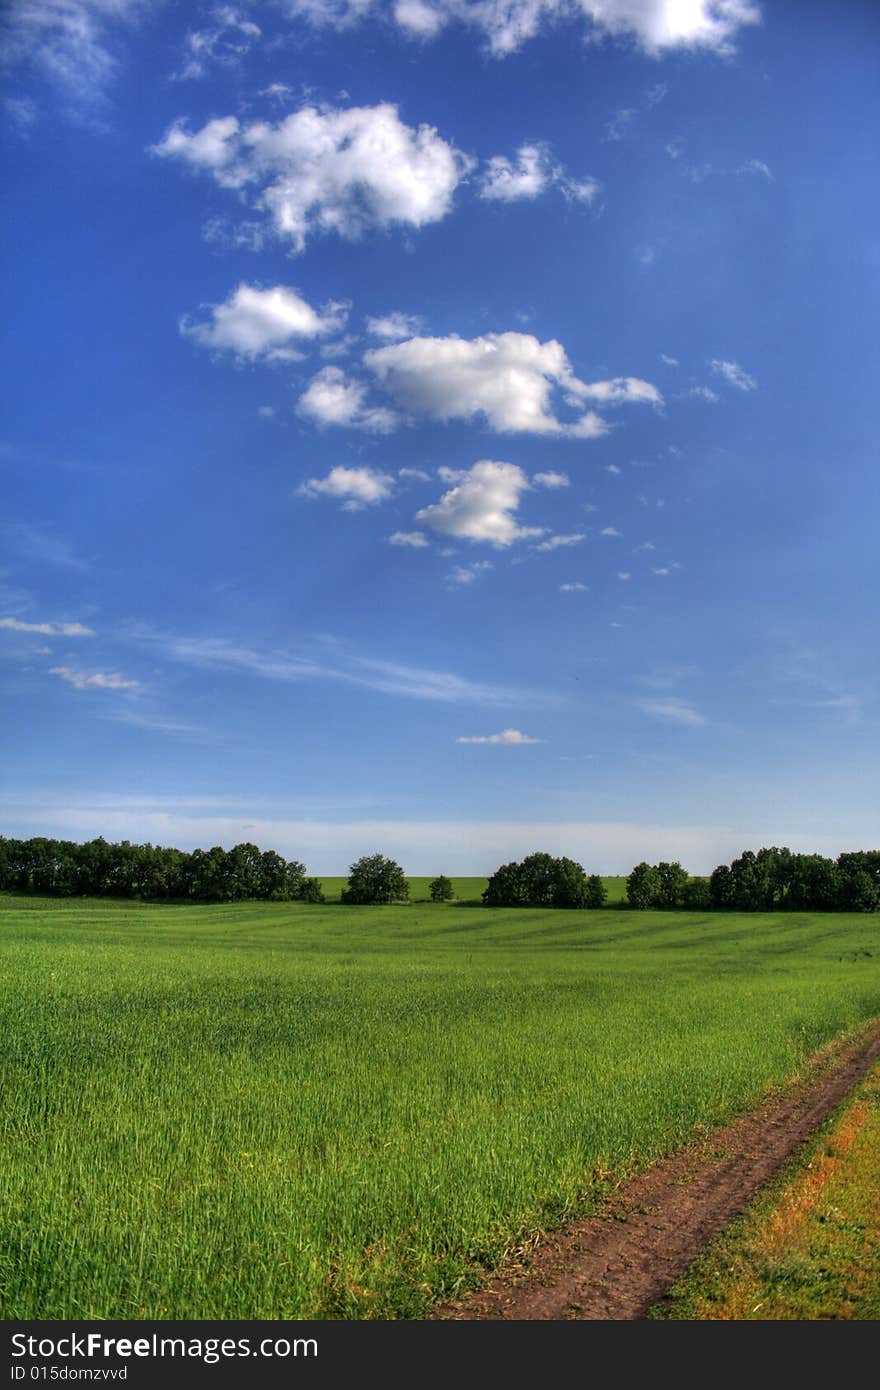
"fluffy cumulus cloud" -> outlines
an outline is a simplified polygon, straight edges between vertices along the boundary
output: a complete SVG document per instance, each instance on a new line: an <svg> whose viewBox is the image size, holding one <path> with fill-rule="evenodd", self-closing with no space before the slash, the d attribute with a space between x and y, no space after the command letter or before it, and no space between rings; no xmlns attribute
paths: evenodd
<svg viewBox="0 0 880 1390"><path fill-rule="evenodd" d="M0 620L0 630L4 630L46 636L83 637L96 636L94 630L77 622L55 622L31 623L11 617L5 617Z"/></svg>
<svg viewBox="0 0 880 1390"><path fill-rule="evenodd" d="M211 315L207 321L195 322L188 318L181 319L180 331L205 347L219 351L230 351L242 359L297 360L301 355L294 343L325 336L341 331L346 320L349 305L333 301L316 310L303 299L295 289L279 285L266 289L242 283L222 304L209 306Z"/></svg>
<svg viewBox="0 0 880 1390"><path fill-rule="evenodd" d="M478 542L487 542L501 548L508 546L518 539L541 534L541 528L521 527L515 517L522 494L529 486L527 476L518 465L482 459L470 469L456 475L460 480L435 503L416 512L416 520L437 533Z"/></svg>
<svg viewBox="0 0 880 1390"><path fill-rule="evenodd" d="M384 407L370 405L367 400L368 388L364 381L348 378L341 368L328 365L315 376L297 403L297 412L319 425L333 425L361 429L375 433L390 433L400 422L398 414Z"/></svg>
<svg viewBox="0 0 880 1390"><path fill-rule="evenodd" d="M419 227L440 220L450 212L456 187L472 166L472 160L442 138L432 126L405 126L393 104L381 103L375 106L341 109L305 107L276 124L260 121L244 125L234 116L215 118L192 134L180 120L171 127L153 152L209 174L223 187L237 191L268 217L274 232L297 252L303 251L310 235L332 232L354 240L370 228Z"/></svg>
<svg viewBox="0 0 880 1390"><path fill-rule="evenodd" d="M740 27L760 21L760 10L754 0L286 0L287 12L306 17L315 24L349 27L370 14L393 20L406 34L422 40L433 38L450 23L459 22L479 31L493 55L502 57L515 51L549 24L567 19L580 21L589 38L619 37L634 40L652 56L674 48L707 49L722 53L731 52Z"/></svg>
<svg viewBox="0 0 880 1390"><path fill-rule="evenodd" d="M393 492L394 480L391 476L366 467L349 468L337 465L322 479L312 478L303 483L298 490L299 495L310 498L329 497L342 502L344 510L355 511L386 500Z"/></svg>
<svg viewBox="0 0 880 1390"><path fill-rule="evenodd" d="M507 202L535 199L552 187L556 187L571 201L590 202L598 195L600 185L593 178L572 179L561 166L553 161L550 149L544 142L529 142L520 146L513 159L503 155L497 155L488 160L480 181L480 197L485 200Z"/></svg>
<svg viewBox="0 0 880 1390"><path fill-rule="evenodd" d="M514 728L508 728L498 733L487 735L457 737L455 741L460 744L487 744L507 746L517 746L529 744L538 744L544 742L542 739L531 737Z"/></svg>
<svg viewBox="0 0 880 1390"><path fill-rule="evenodd" d="M740 390L747 392L757 389L757 381L735 361L730 361L713 359L710 363L712 371L723 378L726 382Z"/></svg>
<svg viewBox="0 0 880 1390"><path fill-rule="evenodd" d="M534 335L512 332L487 334L470 340L454 335L445 338L418 337L365 352L363 360L379 387L391 396L396 406L407 415L442 420L468 420L480 414L497 433L517 432L578 438L596 438L607 432L607 423L592 410L582 410L587 401L599 401L608 405L643 402L662 405L662 396L652 384L630 377L588 384L577 379L560 342L552 339L542 343ZM566 405L580 412L574 420L562 421L551 407L552 392L559 391Z"/></svg>
<svg viewBox="0 0 880 1390"><path fill-rule="evenodd" d="M136 680L126 678L117 672L99 672L91 674L64 666L50 668L49 674L57 676L78 690L97 689L118 691L137 688L140 683Z"/></svg>
<svg viewBox="0 0 880 1390"><path fill-rule="evenodd" d="M552 470L545 472L539 472L533 475L532 483L536 486L552 490L556 490L570 486L570 479L566 474Z"/></svg>

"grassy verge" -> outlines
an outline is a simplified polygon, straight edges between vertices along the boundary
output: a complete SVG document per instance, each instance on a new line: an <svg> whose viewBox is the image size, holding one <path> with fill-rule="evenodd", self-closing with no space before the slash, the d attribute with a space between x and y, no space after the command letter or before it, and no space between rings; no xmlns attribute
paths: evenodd
<svg viewBox="0 0 880 1390"><path fill-rule="evenodd" d="M678 1320L872 1320L880 1317L880 1072L878 1067L790 1170L752 1204L746 1213L691 1267L663 1305L651 1311L653 1317Z"/></svg>

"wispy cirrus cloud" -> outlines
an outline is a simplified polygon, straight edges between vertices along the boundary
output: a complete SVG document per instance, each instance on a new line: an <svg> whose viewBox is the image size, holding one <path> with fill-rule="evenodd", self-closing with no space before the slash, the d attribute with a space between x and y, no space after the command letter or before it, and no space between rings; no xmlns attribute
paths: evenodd
<svg viewBox="0 0 880 1390"><path fill-rule="evenodd" d="M667 697L640 699L635 701L636 706L645 714L661 721L685 727L695 727L707 725L708 720L696 707L684 700L674 696Z"/></svg>
<svg viewBox="0 0 880 1390"><path fill-rule="evenodd" d="M93 689L117 691L130 690L140 687L140 681L124 677L120 672L100 672L90 673L64 666L50 668L49 673L58 677L78 690L88 690Z"/></svg>
<svg viewBox="0 0 880 1390"><path fill-rule="evenodd" d="M399 697L436 702L499 706L522 704L549 706L560 704L560 697L552 692L524 689L476 680L453 673L362 655L334 642L326 647L327 656L304 655L297 651L249 646L224 638L182 636L135 627L130 637L176 663L202 670L221 670L246 677L292 684L321 681L340 682Z"/></svg>
<svg viewBox="0 0 880 1390"><path fill-rule="evenodd" d="M730 385L742 391L747 392L757 389L757 380L736 362L732 361L713 359L710 363L711 370L725 380Z"/></svg>
<svg viewBox="0 0 880 1390"><path fill-rule="evenodd" d="M46 636L83 637L92 637L96 635L94 630L78 622L48 622L36 623L28 622L11 617L0 618L0 630L4 630Z"/></svg>
<svg viewBox="0 0 880 1390"><path fill-rule="evenodd" d="M500 732L491 735L463 736L456 738L455 742L461 744L479 744L509 746L518 746L543 743L542 739L531 737L514 728L508 728Z"/></svg>

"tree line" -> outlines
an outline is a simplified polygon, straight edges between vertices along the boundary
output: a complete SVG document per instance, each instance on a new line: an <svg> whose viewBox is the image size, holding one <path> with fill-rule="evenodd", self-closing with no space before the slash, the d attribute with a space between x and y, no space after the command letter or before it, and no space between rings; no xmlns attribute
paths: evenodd
<svg viewBox="0 0 880 1390"><path fill-rule="evenodd" d="M150 844L110 843L101 837L82 844L43 837L21 840L0 837L0 891L65 896L97 896L195 902L231 902L249 900L324 902L320 880L306 876L305 865L249 843L189 852ZM870 912L880 910L880 851L844 852L835 860L816 854L797 854L787 848L772 847L745 852L728 865L719 865L708 877L692 876L678 862L638 863L626 879L626 902L634 909L725 911L831 911ZM608 897L602 878L570 858L535 852L519 862L503 863L489 879L481 900L488 907L602 908ZM378 853L363 856L352 865L340 900L346 904L385 904L409 901L409 885L403 869L394 861ZM431 899L437 903L454 900L452 880L441 874L428 885Z"/></svg>
<svg viewBox="0 0 880 1390"><path fill-rule="evenodd" d="M41 894L64 897L81 895L132 899L185 900L204 902L231 902L249 899L318 902L325 900L319 880L307 877L304 865L246 842L227 850L217 847L189 852L150 844L110 843L101 837L82 844L43 837L19 840L0 837L0 891Z"/></svg>

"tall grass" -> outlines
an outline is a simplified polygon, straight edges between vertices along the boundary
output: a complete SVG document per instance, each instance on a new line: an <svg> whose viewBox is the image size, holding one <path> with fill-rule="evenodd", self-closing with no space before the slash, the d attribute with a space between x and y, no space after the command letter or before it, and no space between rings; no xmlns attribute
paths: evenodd
<svg viewBox="0 0 880 1390"><path fill-rule="evenodd" d="M0 1109L0 1301L5 1318L417 1317L529 1234L597 1201L608 1178L647 1162L752 1101L828 1039L880 1013L880 925L876 916L710 916L612 911L576 913L445 907L351 908L261 904L202 908L1 898L0 1051L4 1076Z"/></svg>

